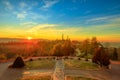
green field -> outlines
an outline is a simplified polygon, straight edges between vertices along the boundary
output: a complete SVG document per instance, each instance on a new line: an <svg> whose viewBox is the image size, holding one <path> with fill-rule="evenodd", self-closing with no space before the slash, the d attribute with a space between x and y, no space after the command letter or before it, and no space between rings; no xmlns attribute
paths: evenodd
<svg viewBox="0 0 120 80"><path fill-rule="evenodd" d="M26 67L24 68L29 69L50 69L54 68L55 64L55 61L53 60L43 59L45 60L38 60L30 61L26 62Z"/></svg>
<svg viewBox="0 0 120 80"><path fill-rule="evenodd" d="M67 79L65 80L96 80L98 79L94 79L85 77L82 77L78 76L80 77L71 76L67 76Z"/></svg>
<svg viewBox="0 0 120 80"><path fill-rule="evenodd" d="M17 80L52 80L51 77L52 76L26 76L28 77L24 77L20 79Z"/></svg>
<svg viewBox="0 0 120 80"><path fill-rule="evenodd" d="M98 65L88 61L78 60L66 60L64 61L65 65L65 69L91 69L95 70L99 68L99 66Z"/></svg>

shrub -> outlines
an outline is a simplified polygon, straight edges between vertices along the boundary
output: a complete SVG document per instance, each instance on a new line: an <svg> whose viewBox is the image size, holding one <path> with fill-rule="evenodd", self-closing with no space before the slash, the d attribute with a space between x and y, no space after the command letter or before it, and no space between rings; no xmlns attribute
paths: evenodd
<svg viewBox="0 0 120 80"><path fill-rule="evenodd" d="M6 60L7 59L5 55L4 54L0 54L0 60Z"/></svg>
<svg viewBox="0 0 120 80"><path fill-rule="evenodd" d="M25 66L25 64L22 58L23 57L18 56L20 57L17 57L13 64L10 66L8 67L13 68L21 68Z"/></svg>
<svg viewBox="0 0 120 80"><path fill-rule="evenodd" d="M107 53L106 52L103 47L99 47L98 50L97 48L93 56L92 61L92 62L100 65L101 67L104 66L108 67L108 66L110 63L109 57Z"/></svg>
<svg viewBox="0 0 120 80"><path fill-rule="evenodd" d="M118 57L117 48L114 48L113 56L113 60L118 60Z"/></svg>

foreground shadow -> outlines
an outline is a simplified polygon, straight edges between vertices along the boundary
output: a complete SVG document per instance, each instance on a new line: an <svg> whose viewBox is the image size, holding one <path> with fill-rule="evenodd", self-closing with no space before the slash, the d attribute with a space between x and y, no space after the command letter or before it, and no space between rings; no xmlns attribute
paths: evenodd
<svg viewBox="0 0 120 80"><path fill-rule="evenodd" d="M22 69L18 69L6 68L6 69L2 75L0 76L0 80L19 80L19 77L20 79L23 75L23 73L24 69L20 68Z"/></svg>

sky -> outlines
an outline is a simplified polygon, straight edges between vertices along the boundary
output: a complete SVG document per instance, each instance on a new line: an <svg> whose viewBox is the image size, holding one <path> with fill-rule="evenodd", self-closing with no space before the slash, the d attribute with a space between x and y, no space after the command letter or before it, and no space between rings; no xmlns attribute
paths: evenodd
<svg viewBox="0 0 120 80"><path fill-rule="evenodd" d="M107 41L120 42L120 0L0 0L0 37L3 38L25 38L30 37L34 38L51 39L51 40L56 39L61 39L61 35L64 34L65 39L68 35L70 39L75 40L83 40L87 38L95 37L95 36L101 41Z"/></svg>

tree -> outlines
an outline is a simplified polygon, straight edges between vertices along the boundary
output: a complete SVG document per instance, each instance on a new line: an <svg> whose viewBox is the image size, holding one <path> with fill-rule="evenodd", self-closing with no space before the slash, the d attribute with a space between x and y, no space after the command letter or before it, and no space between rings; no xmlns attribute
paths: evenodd
<svg viewBox="0 0 120 80"><path fill-rule="evenodd" d="M90 43L89 39L84 40L81 44L81 47L80 48L82 53L84 53L84 56L87 56L89 52L89 49Z"/></svg>
<svg viewBox="0 0 120 80"><path fill-rule="evenodd" d="M74 54L75 50L75 48L73 46L71 41L69 40L65 40L63 41L59 41L59 43L56 43L53 47L51 51L51 53L55 56L69 56Z"/></svg>
<svg viewBox="0 0 120 80"><path fill-rule="evenodd" d="M92 60L93 63L100 64L100 61L101 57L100 59L101 53L101 52L100 48L99 48L95 50Z"/></svg>
<svg viewBox="0 0 120 80"><path fill-rule="evenodd" d="M108 67L110 63L110 62L109 58L108 53L107 54L103 47L98 47L100 48L97 48L93 56L92 61L94 63L99 64L102 68L102 66L106 66L108 69Z"/></svg>
<svg viewBox="0 0 120 80"><path fill-rule="evenodd" d="M61 43L57 43L57 44L53 46L53 48L51 52L54 56L62 56L63 54L62 55Z"/></svg>
<svg viewBox="0 0 120 80"><path fill-rule="evenodd" d="M90 54L93 54L98 47L99 45L96 37L94 37L91 39L90 46L90 52L89 50Z"/></svg>
<svg viewBox="0 0 120 80"><path fill-rule="evenodd" d="M75 50L70 40L66 40L62 45L61 47L63 55L65 56L69 56L74 54Z"/></svg>
<svg viewBox="0 0 120 80"><path fill-rule="evenodd" d="M118 60L118 57L117 48L114 48L113 55L113 60Z"/></svg>
<svg viewBox="0 0 120 80"><path fill-rule="evenodd" d="M22 58L23 57L18 56L15 60L13 64L8 67L11 68L21 68L25 66L25 64Z"/></svg>

